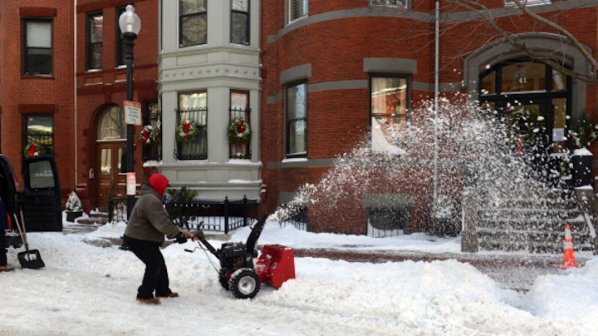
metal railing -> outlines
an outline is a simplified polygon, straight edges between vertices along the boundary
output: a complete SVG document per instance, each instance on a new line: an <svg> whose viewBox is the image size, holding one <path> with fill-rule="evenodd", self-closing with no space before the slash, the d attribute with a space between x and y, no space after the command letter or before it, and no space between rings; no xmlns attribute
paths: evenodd
<svg viewBox="0 0 598 336"><path fill-rule="evenodd" d="M170 214L173 224L189 230L196 230L201 229L205 231L212 231L228 233L233 230L252 224L255 219L255 215L257 208L257 202L254 200L249 200L245 197L240 200L230 200L226 196L223 201L196 200L189 202L172 202L165 205L166 210ZM122 221L127 222L126 213L126 198L112 198L109 202L109 222L115 221Z"/></svg>
<svg viewBox="0 0 598 336"><path fill-rule="evenodd" d="M177 120L177 133L180 125L185 121L188 120L193 124L194 132L192 138L185 141L177 141L175 152L175 158L183 160L203 160L207 159L207 108L199 108L195 109L175 109L175 113Z"/></svg>
<svg viewBox="0 0 598 336"><path fill-rule="evenodd" d="M241 144L229 143L229 157L232 159L251 159L251 140L247 144ZM249 126L250 124L251 108L238 109L240 108L230 108L229 111L230 118L229 122L231 122L237 118L244 120Z"/></svg>

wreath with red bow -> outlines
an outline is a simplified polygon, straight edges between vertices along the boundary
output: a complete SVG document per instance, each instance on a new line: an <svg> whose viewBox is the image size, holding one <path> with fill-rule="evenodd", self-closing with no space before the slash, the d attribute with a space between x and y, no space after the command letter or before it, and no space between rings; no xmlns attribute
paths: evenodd
<svg viewBox="0 0 598 336"><path fill-rule="evenodd" d="M157 145L160 141L160 123L152 125L144 125L143 129L139 132L138 140L144 145L150 146L151 145Z"/></svg>
<svg viewBox="0 0 598 336"><path fill-rule="evenodd" d="M184 120L177 128L176 133L176 137L177 141L185 143L191 142L194 138L197 132L196 126L193 122L189 120Z"/></svg>
<svg viewBox="0 0 598 336"><path fill-rule="evenodd" d="M23 155L27 158L36 157L41 155L44 154L41 146L39 146L33 142L32 142L27 144L28 145L24 148Z"/></svg>
<svg viewBox="0 0 598 336"><path fill-rule="evenodd" d="M228 129L228 134L229 142L236 144L246 144L250 142L251 136L251 128L249 124L243 119L239 118L234 118L230 123Z"/></svg>

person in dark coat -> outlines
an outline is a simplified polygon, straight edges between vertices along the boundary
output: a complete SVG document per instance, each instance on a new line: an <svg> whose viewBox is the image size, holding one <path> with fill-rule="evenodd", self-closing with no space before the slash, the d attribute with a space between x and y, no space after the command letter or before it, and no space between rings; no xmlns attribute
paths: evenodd
<svg viewBox="0 0 598 336"><path fill-rule="evenodd" d="M15 269L7 264L7 253L6 246L7 242L5 232L6 229L8 229L8 221L7 212L4 203L0 197L0 272L11 271Z"/></svg>
<svg viewBox="0 0 598 336"><path fill-rule="evenodd" d="M178 293L172 291L169 287L169 279L166 264L160 249L166 235L169 239L176 238L178 243L183 243L194 236L188 231L182 230L172 224L162 202L162 197L169 183L168 179L162 174L156 173L150 176L148 183L142 186L139 197L131 213L123 238L128 247L146 266L141 286L138 288L137 299L140 303L151 304L160 304L159 298L170 298L179 297Z"/></svg>

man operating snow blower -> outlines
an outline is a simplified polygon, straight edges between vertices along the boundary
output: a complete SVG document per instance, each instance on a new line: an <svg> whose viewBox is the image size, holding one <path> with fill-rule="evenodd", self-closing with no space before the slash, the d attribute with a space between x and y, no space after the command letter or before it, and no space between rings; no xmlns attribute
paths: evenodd
<svg viewBox="0 0 598 336"><path fill-rule="evenodd" d="M165 235L171 239L175 238L178 243L185 243L188 238L193 238L193 234L186 230L182 230L171 223L162 202L162 197L169 183L168 179L163 174L155 173L149 179L148 184L143 185L140 192L140 196L132 210L123 238L129 248L146 266L141 286L138 289L137 299L140 303L149 304L160 304L159 298L174 298L180 296L169 288L168 272L160 247L164 240Z"/></svg>

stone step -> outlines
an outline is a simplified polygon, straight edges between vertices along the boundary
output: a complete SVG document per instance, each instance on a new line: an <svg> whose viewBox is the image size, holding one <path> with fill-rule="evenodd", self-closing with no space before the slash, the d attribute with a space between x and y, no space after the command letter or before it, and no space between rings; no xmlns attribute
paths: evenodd
<svg viewBox="0 0 598 336"><path fill-rule="evenodd" d="M75 223L82 224L97 224L102 225L107 223L108 221L108 213L100 212L92 212L85 218L78 218Z"/></svg>

